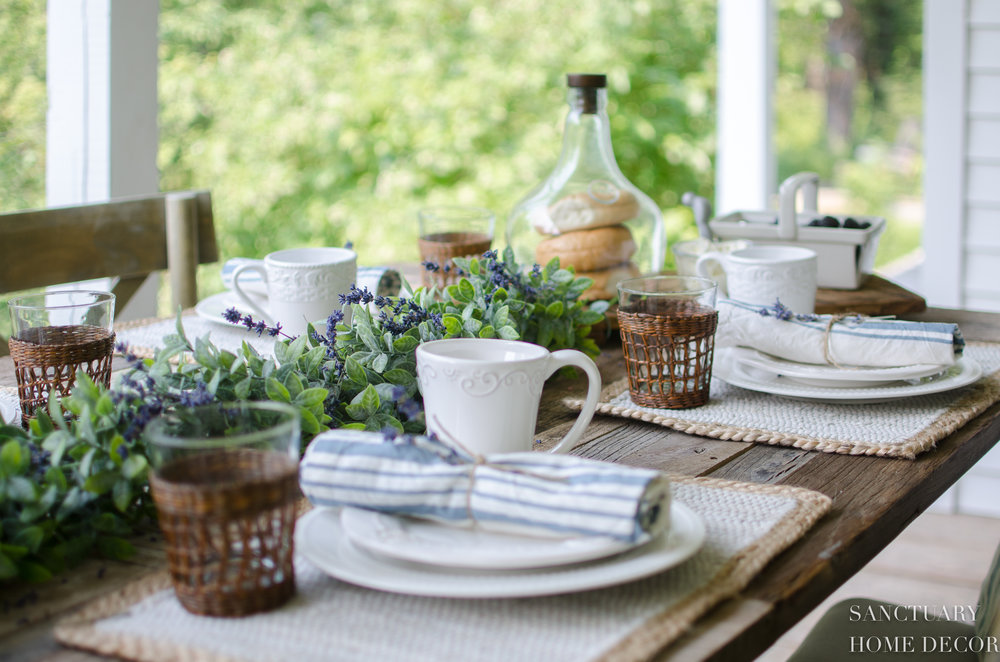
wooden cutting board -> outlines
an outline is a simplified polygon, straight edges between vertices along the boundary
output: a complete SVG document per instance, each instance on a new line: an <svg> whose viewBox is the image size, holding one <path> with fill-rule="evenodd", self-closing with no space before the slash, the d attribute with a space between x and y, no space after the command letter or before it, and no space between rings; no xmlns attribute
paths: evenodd
<svg viewBox="0 0 1000 662"><path fill-rule="evenodd" d="M924 298L888 280L876 275L869 275L859 290L838 290L821 288L817 292L815 307L815 312L821 314L855 312L873 316L891 315L902 316L908 313L916 313L924 311L927 306Z"/></svg>

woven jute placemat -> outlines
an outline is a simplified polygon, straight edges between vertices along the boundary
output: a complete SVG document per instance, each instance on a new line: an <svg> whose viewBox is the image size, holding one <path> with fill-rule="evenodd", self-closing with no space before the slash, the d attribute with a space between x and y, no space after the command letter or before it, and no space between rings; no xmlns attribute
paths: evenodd
<svg viewBox="0 0 1000 662"><path fill-rule="evenodd" d="M675 478L674 497L702 517L706 526L706 541L696 554L682 564L657 575L610 588L546 597L479 600L414 597L365 589L334 580L300 557L296 565L298 592L291 602L276 611L238 619L197 617L182 610L164 573L152 575L95 601L58 625L54 635L62 643L100 653L142 661L248 662L286 660L301 662L372 660L418 662L539 660L577 662L584 660L642 661L675 640L714 605L740 592L771 559L803 535L830 507L830 499L819 493L795 487L738 483L706 478Z"/></svg>
<svg viewBox="0 0 1000 662"><path fill-rule="evenodd" d="M606 386L602 392L596 413L645 421L691 434L724 440L770 444L831 453L912 459L934 447L936 443L982 413L1000 399L1000 343L971 342L966 346L965 355L982 367L984 376L972 385L950 391L878 403L844 404L796 400L732 386L713 376L711 384L711 399L707 405L697 408L677 410L655 409L635 404L629 396L627 379L623 378ZM582 400L566 399L565 405L579 410Z"/></svg>

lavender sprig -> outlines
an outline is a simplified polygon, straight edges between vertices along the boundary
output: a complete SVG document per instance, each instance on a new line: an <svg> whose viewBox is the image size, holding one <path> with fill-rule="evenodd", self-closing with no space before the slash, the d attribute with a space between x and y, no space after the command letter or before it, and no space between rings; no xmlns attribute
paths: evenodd
<svg viewBox="0 0 1000 662"><path fill-rule="evenodd" d="M249 314L243 315L236 307L231 307L225 311L222 315L225 320L231 323L241 325L251 331L256 332L259 337L265 333L271 337L275 337L279 335L289 339L294 339L296 336L291 336L283 332L280 321L273 326L269 326L264 320L256 320Z"/></svg>
<svg viewBox="0 0 1000 662"><path fill-rule="evenodd" d="M795 320L799 321L814 322L821 318L815 314L804 314L796 313L780 302L780 299L776 299L774 304L769 307L762 307L756 312L763 317L768 317L772 316L780 320L787 321Z"/></svg>

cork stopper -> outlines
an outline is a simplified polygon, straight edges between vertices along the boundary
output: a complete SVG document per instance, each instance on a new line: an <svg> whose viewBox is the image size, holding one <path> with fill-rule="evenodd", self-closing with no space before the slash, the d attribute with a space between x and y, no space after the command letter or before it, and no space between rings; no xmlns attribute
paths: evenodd
<svg viewBox="0 0 1000 662"><path fill-rule="evenodd" d="M567 85L572 89L576 89L581 103L580 109L582 113L589 114L596 114L598 111L598 90L606 88L606 74L573 73L567 75Z"/></svg>

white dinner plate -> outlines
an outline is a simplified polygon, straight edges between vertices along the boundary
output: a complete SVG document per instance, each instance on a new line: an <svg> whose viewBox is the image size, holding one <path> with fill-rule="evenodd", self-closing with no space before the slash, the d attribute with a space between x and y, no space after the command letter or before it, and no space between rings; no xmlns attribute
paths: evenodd
<svg viewBox="0 0 1000 662"><path fill-rule="evenodd" d="M830 402L840 404L861 404L876 403L949 391L974 383L982 376L982 370L978 363L967 357L960 358L954 366L939 374L912 381L899 381L883 385L848 388L810 386L785 379L772 373L741 364L735 360L730 348L721 348L716 351L712 375L736 387L803 400Z"/></svg>
<svg viewBox="0 0 1000 662"><path fill-rule="evenodd" d="M537 568L588 561L623 552L651 540L649 533L632 543L608 537L591 536L557 537L535 537L486 531L476 528L450 526L428 520L394 515L355 508L343 508L340 517L341 527L353 543L369 551L400 560L453 568L504 569Z"/></svg>
<svg viewBox="0 0 1000 662"><path fill-rule="evenodd" d="M776 357L753 349L738 347L730 350L735 361L740 365L753 367L796 382L819 387L867 387L888 384L898 381L915 380L935 375L945 370L940 365L922 364L884 368L838 367L830 365L805 364Z"/></svg>
<svg viewBox="0 0 1000 662"><path fill-rule="evenodd" d="M19 424L19 410L14 404L0 399L0 421L6 424L15 425Z"/></svg>
<svg viewBox="0 0 1000 662"><path fill-rule="evenodd" d="M240 325L228 322L223 315L227 310L234 307L242 314L249 315L256 320L261 318L259 314L254 311L241 299L234 292L226 291L208 297L198 302L195 307L196 314L205 320L218 323L232 328ZM271 320L265 316L264 320L268 325L272 324Z"/></svg>
<svg viewBox="0 0 1000 662"><path fill-rule="evenodd" d="M697 551L705 539L705 526L700 517L684 505L674 501L671 506L671 529L647 543L620 554L602 560L538 569L504 570L484 570L449 568L393 560L367 551L352 544L340 525L340 509L315 508L297 522L295 538L297 550L322 570L343 581L364 587L397 593L435 597L466 598L510 598L562 594L610 586L650 576L682 563Z"/></svg>

